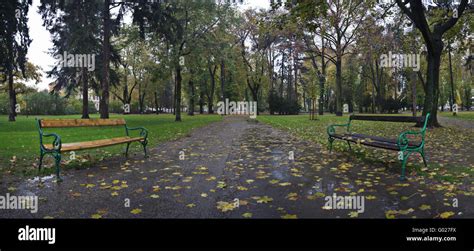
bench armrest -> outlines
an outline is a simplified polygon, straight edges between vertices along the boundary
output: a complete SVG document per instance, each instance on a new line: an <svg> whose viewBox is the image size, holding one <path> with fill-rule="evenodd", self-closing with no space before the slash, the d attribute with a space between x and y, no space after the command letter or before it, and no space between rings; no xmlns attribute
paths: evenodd
<svg viewBox="0 0 474 251"><path fill-rule="evenodd" d="M327 132L329 136L334 135L336 131L336 127L347 127L347 132L349 132L350 127L350 123L346 123L348 124L337 124L329 125L327 129Z"/></svg>
<svg viewBox="0 0 474 251"><path fill-rule="evenodd" d="M416 147L418 147L422 146L424 143L424 131L405 131L400 134L397 140L397 145L402 151L407 149L409 146L410 140L414 141L406 136L408 135L419 135L421 138L421 142L419 146Z"/></svg>
<svg viewBox="0 0 474 251"><path fill-rule="evenodd" d="M48 134L42 134L41 132L40 137L40 141L41 147L44 149L48 149L44 147L43 141L43 137L54 137L53 144L53 149L51 150L60 151L61 149L62 144L61 139L62 138L58 135L54 133Z"/></svg>
<svg viewBox="0 0 474 251"><path fill-rule="evenodd" d="M140 130L140 136L145 138L146 140L148 136L148 130L145 128L144 127L140 127L130 128L126 126L126 132L128 137L129 135L129 131Z"/></svg>

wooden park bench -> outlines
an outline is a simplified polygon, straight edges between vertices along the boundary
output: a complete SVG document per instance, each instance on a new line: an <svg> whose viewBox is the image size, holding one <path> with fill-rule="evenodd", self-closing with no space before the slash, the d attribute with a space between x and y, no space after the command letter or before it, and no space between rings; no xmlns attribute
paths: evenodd
<svg viewBox="0 0 474 251"><path fill-rule="evenodd" d="M402 163L402 168L401 179L405 179L405 170L408 157L413 153L418 153L422 156L425 167L427 164L424 154L425 136L427 122L430 115L429 113L425 116L418 117L400 116L373 116L351 115L347 124L338 124L330 125L327 129L330 153L332 150L332 144L335 139L345 140L351 150L350 142L383 149L398 151L398 158ZM388 138L368 135L353 133L350 127L353 120L392 122L406 122L423 124L423 127L418 131L405 131L400 134L397 139ZM346 131L343 133L336 133L336 127L346 127Z"/></svg>
<svg viewBox="0 0 474 251"><path fill-rule="evenodd" d="M61 158L61 153L97 148L111 146L121 144L127 144L125 155L128 157L129 146L133 142L138 142L142 144L146 158L147 156L147 152L146 148L148 141L148 130L142 127L129 128L124 119L37 119L37 123L40 139L40 149L39 172L40 172L44 156L48 154L52 155L55 159L56 169L56 174L58 181L62 181L59 175ZM62 143L62 139L58 134L52 133L46 134L42 129L49 128L62 128L85 127L101 127L104 126L123 126L125 130L125 136L113 138L79 142L67 143ZM129 131L133 131L136 130L140 130L139 137L132 137L129 135ZM44 138L49 138L49 136L53 138L52 144L44 144L43 142Z"/></svg>

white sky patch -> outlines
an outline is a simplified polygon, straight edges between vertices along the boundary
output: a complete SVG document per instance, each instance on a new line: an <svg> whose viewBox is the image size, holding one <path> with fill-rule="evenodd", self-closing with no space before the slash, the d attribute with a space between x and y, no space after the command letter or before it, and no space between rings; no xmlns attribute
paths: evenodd
<svg viewBox="0 0 474 251"><path fill-rule="evenodd" d="M28 18L29 34L32 41L28 50L27 59L32 63L41 67L42 69L42 80L37 86L39 90L48 89L48 84L54 81L54 79L50 79L46 77L46 71L50 70L53 66L55 61L53 57L48 54L49 49L53 47L53 44L51 40L50 33L42 26L43 22L41 16L38 12L38 8L40 4L40 0L33 0L33 5L29 8ZM35 86L35 81L30 81L27 83L31 86Z"/></svg>

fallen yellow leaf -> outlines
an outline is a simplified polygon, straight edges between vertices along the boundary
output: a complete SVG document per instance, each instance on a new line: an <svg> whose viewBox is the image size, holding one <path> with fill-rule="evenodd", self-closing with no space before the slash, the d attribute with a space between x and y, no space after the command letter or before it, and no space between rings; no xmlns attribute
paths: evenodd
<svg viewBox="0 0 474 251"><path fill-rule="evenodd" d="M444 212L440 214L440 217L444 219L448 218L454 215L455 215L455 213L451 211L447 212Z"/></svg>
<svg viewBox="0 0 474 251"><path fill-rule="evenodd" d="M245 213L241 215L245 218L251 218L253 214L251 213Z"/></svg>
<svg viewBox="0 0 474 251"><path fill-rule="evenodd" d="M422 210L426 210L431 209L431 206L429 205L424 204L420 206L419 209Z"/></svg>
<svg viewBox="0 0 474 251"><path fill-rule="evenodd" d="M357 212L351 212L348 214L350 217L351 218L357 218L359 213Z"/></svg>
<svg viewBox="0 0 474 251"><path fill-rule="evenodd" d="M136 208L138 209L135 209L131 210L131 213L136 215L141 213L142 211L143 210Z"/></svg>
<svg viewBox="0 0 474 251"><path fill-rule="evenodd" d="M98 214L94 214L90 217L93 219L101 219L102 217L102 215Z"/></svg>

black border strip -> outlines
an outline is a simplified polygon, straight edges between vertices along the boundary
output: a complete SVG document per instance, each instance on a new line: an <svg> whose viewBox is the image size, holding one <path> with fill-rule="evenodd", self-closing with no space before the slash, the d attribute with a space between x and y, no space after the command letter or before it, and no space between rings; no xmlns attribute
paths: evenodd
<svg viewBox="0 0 474 251"><path fill-rule="evenodd" d="M110 248L128 248L136 250L138 248L185 248L195 250L200 248L213 249L221 249L234 248L243 249L256 248L260 250L270 248L282 248L290 250L295 250L299 248L318 249L329 249L340 248L353 250L358 248L371 249L401 249L438 248L456 250L474 250L474 219L460 220L423 220L419 219L399 220L332 219L310 220L205 220L144 220L138 219L118 220L28 220L4 219L0 221L0 251L17 249L42 248L62 249L69 248L105 249ZM53 226L56 230L56 241L55 245L49 245L45 242L18 241L18 228L27 226L40 228ZM406 242L406 236L425 236L411 231L415 228L456 228L456 233L428 233L433 236L456 236L456 242Z"/></svg>

